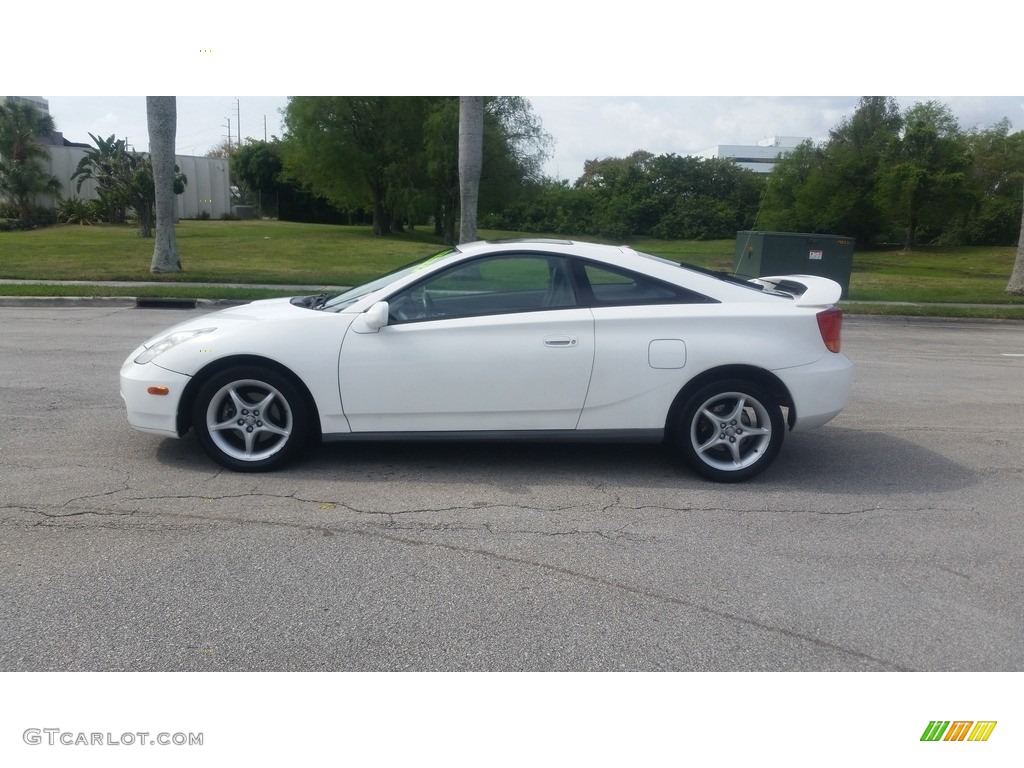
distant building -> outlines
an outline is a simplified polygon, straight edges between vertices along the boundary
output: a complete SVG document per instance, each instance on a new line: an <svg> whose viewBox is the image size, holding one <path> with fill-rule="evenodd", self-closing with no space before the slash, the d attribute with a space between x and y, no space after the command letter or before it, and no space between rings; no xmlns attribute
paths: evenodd
<svg viewBox="0 0 1024 768"><path fill-rule="evenodd" d="M0 96L0 104L7 103L27 103L32 105L44 113L49 114L48 100L42 97L36 96Z"/></svg>
<svg viewBox="0 0 1024 768"><path fill-rule="evenodd" d="M48 100L42 97L34 96L0 96L0 104L9 103L17 103L30 104L45 114L49 114L49 107ZM74 146L87 148L92 145L72 142L65 139L61 132L57 131L47 136L41 136L35 137L40 144L47 146Z"/></svg>
<svg viewBox="0 0 1024 768"><path fill-rule="evenodd" d="M760 141L755 145L718 145L694 154L695 157L708 158L726 158L734 160L738 166L760 173L770 173L778 159L791 151L804 142L811 139L803 137L783 137L775 136Z"/></svg>
<svg viewBox="0 0 1024 768"><path fill-rule="evenodd" d="M227 159L176 155L175 162L187 180L185 191L176 197L176 218L198 218L202 216L218 219L232 211L232 203ZM60 131L49 135L36 138L49 152L49 173L59 179L62 185L61 196L65 198L78 197L86 200L98 197L95 182L90 179L84 180L80 192L71 177L87 150L94 148L92 144L73 142L66 139ZM0 96L0 103L13 102L29 103L49 115L48 99L36 96ZM54 208L57 202L49 198L40 198L40 202Z"/></svg>

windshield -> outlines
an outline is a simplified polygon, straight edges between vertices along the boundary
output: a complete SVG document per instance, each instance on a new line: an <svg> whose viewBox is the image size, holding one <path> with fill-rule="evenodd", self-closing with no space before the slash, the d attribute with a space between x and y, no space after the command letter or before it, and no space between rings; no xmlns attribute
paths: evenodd
<svg viewBox="0 0 1024 768"><path fill-rule="evenodd" d="M322 310L338 312L353 304L368 295L387 286L391 283L426 267L435 261L454 252L458 249L448 249L413 262L390 272L362 285L353 288L332 298L322 305Z"/></svg>

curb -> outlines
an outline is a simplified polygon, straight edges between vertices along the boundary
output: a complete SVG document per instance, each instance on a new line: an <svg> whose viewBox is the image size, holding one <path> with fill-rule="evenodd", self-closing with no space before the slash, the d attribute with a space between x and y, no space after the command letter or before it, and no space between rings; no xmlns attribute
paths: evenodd
<svg viewBox="0 0 1024 768"><path fill-rule="evenodd" d="M131 308L152 309L215 309L248 304L251 300L191 298L116 296L112 297L10 297L0 296L0 307L65 307L69 308L84 307Z"/></svg>

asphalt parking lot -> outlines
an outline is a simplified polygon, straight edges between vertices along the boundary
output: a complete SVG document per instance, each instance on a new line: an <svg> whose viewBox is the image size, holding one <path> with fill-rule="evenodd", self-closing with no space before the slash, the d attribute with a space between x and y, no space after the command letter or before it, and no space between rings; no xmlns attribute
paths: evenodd
<svg viewBox="0 0 1024 768"><path fill-rule="evenodd" d="M0 307L0 670L847 670L1024 671L1024 546L1024 324L846 317L844 350L857 366L851 406L827 427L788 437L778 460L763 476L740 486L713 485L682 469L657 446L326 445L285 471L260 475L231 474L208 461L195 439L161 440L129 429L117 389L117 370L130 349L159 329L201 312L111 307Z"/></svg>

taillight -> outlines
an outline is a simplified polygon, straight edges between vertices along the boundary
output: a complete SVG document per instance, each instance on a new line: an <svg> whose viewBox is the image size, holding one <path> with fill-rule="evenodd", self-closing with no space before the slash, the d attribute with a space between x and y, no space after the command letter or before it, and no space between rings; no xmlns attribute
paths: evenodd
<svg viewBox="0 0 1024 768"><path fill-rule="evenodd" d="M841 345L841 330L843 313L839 308L833 307L817 313L816 317L818 325L824 344L831 352L839 353Z"/></svg>

